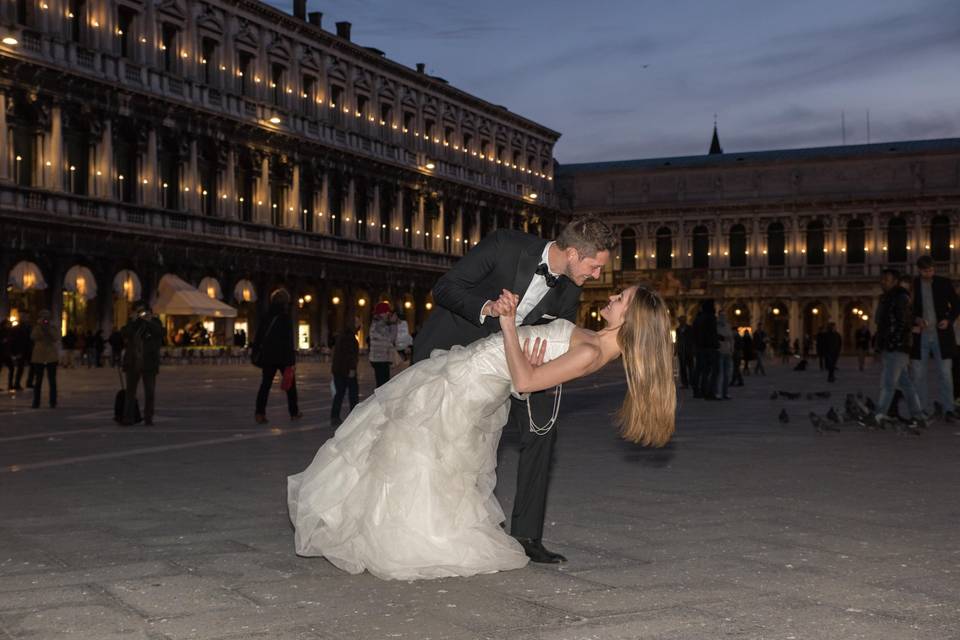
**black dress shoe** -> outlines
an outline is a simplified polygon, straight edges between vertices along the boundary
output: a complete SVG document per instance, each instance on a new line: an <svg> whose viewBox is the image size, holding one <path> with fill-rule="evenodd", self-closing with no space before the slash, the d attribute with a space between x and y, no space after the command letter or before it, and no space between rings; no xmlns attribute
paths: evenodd
<svg viewBox="0 0 960 640"><path fill-rule="evenodd" d="M541 539L519 538L515 539L520 543L529 559L533 562L554 564L559 563L566 562L566 558L563 555L549 551L542 544Z"/></svg>

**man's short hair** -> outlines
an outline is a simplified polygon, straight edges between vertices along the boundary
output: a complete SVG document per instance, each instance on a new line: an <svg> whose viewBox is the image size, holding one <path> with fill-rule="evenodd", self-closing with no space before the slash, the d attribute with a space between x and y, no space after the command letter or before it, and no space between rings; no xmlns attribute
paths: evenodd
<svg viewBox="0 0 960 640"><path fill-rule="evenodd" d="M928 255L923 255L918 258L916 264L917 268L922 270L932 268L934 267L934 263L932 257Z"/></svg>
<svg viewBox="0 0 960 640"><path fill-rule="evenodd" d="M898 270L891 268L886 268L881 271L881 276L887 275L891 276L899 282L900 278L900 273Z"/></svg>
<svg viewBox="0 0 960 640"><path fill-rule="evenodd" d="M603 251L612 251L617 245L617 239L610 227L598 217L590 215L574 218L565 226L556 240L557 246L562 249L575 248L583 257L593 257Z"/></svg>

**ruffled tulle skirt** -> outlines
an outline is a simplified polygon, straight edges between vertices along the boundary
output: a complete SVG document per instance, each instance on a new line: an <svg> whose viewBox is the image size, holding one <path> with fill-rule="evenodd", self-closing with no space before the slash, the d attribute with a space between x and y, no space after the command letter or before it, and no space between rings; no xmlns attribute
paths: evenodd
<svg viewBox="0 0 960 640"><path fill-rule="evenodd" d="M350 574L366 570L383 579L415 579L473 575L523 567L528 561L520 545L503 530L504 514L494 495L497 444L508 413L509 382L484 374L482 354L456 347L406 369L356 407L330 440L323 445L305 472L288 477L288 507L295 530L296 552L303 556L322 556Z"/></svg>

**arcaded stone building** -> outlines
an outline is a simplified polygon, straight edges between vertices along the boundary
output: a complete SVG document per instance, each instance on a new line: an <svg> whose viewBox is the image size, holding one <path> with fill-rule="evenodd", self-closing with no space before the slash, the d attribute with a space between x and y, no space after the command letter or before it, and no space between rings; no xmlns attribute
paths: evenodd
<svg viewBox="0 0 960 640"><path fill-rule="evenodd" d="M939 272L960 279L956 248L960 238L960 138L743 153L723 153L714 131L714 143L708 155L566 165L559 169L558 188L563 208L571 212L600 214L614 226L621 239L620 249L603 281L587 288L582 314L588 322L610 290L635 282L651 283L666 294L676 313L692 317L701 299L716 298L738 326L763 326L778 340L787 335L791 341L812 333L825 321L834 320L849 346L854 329L870 320L880 292L878 285L880 270L888 265L913 274L916 257L932 254Z"/></svg>
<svg viewBox="0 0 960 640"><path fill-rule="evenodd" d="M323 28L321 13L307 13L304 0L295 0L293 16L254 0L11 0L0 3L0 272L4 280L0 318L47 308L69 329L109 328L125 318L129 304L138 297L150 300L164 274L172 274L239 309L236 326L253 325L271 290L282 285L294 294L302 340L318 344L340 325L349 307L367 316L374 303L385 298L404 309L413 329L430 309L429 291L436 278L483 235L498 227L524 228L550 237L557 230L552 153L558 133L449 85L445 80L391 61L382 51L352 41L350 23L337 23L335 33ZM218 321L217 333L230 334L232 321Z"/></svg>

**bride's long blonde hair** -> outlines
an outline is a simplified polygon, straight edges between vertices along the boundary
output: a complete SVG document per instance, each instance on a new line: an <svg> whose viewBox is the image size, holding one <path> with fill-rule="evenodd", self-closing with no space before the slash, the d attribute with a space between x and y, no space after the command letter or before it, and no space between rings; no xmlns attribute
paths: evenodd
<svg viewBox="0 0 960 640"><path fill-rule="evenodd" d="M675 429L676 389L674 380L670 314L662 298L655 292L638 286L625 314L623 323L618 332L617 340L622 352L622 358L628 386L628 392L617 415L617 421L623 438L632 442L661 448L668 442Z"/></svg>

